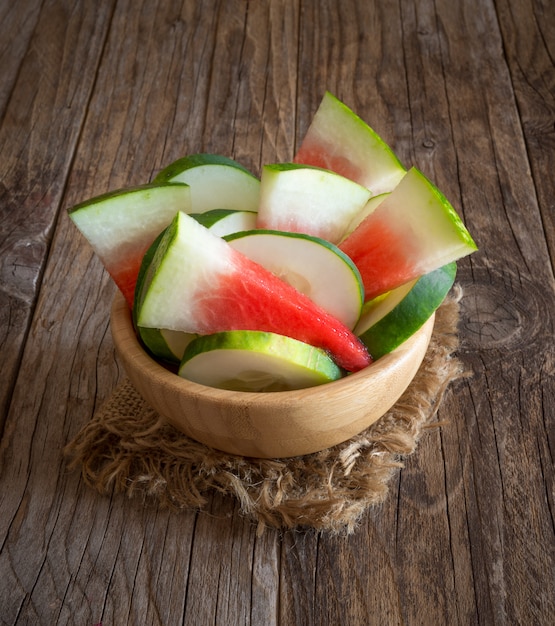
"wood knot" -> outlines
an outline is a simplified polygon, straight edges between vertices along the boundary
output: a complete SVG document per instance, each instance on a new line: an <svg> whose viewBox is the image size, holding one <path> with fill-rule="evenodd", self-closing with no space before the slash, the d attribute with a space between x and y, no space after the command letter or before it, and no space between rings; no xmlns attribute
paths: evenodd
<svg viewBox="0 0 555 626"><path fill-rule="evenodd" d="M555 305L549 302L546 290L540 285L533 282L506 265L503 269L494 268L473 270L472 283L464 286L464 297L461 302L461 324L464 328L465 345L483 350L495 350L501 348L513 350L545 342L549 333L545 326L544 320L549 319L549 309Z"/></svg>

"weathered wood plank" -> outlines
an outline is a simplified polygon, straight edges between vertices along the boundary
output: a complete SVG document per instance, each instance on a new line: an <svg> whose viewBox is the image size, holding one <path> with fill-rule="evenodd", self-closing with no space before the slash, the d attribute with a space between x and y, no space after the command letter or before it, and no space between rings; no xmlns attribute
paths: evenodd
<svg viewBox="0 0 555 626"><path fill-rule="evenodd" d="M535 135L532 129L547 126L553 70L549 65L550 25L530 18L526 3L432 2L369 3L350 0L341 3L139 2L121 0L112 10L53 2L42 4L35 26L25 26L30 45L10 40L11 53L21 65L6 76L6 114L0 127L5 204L0 225L12 251L22 242L35 251L25 273L2 247L2 283L18 291L3 320L24 312L16 327L10 327L2 347L21 347L36 303L21 364L8 361L13 381L20 366L0 451L0 619L10 623L224 624L431 623L544 623L554 612L555 549L553 522L554 293L549 256L553 179L543 175L551 135ZM459 266L464 288L461 355L475 374L449 392L438 416L449 423L425 436L394 482L387 503L367 516L351 537L330 537L310 531L256 534L256 528L239 515L236 502L213 494L206 512L169 513L152 504L117 496L100 497L66 470L60 449L91 416L123 374L115 358L107 321L114 287L64 213L65 207L97 193L150 179L162 166L188 152L209 151L231 154L256 172L264 162L291 158L325 89L335 92L392 143L406 164L416 164L442 188L465 217L482 250ZM12 24L23 24L21 15L11 14ZM544 43L525 43L539 34ZM545 5L532 5L539 18Z"/></svg>
<svg viewBox="0 0 555 626"><path fill-rule="evenodd" d="M0 66L2 70L2 81L0 81L0 120L2 117L8 100L11 94L21 66L22 61L25 55L40 12L40 0L22 0L18 4L6 2L0 3Z"/></svg>
<svg viewBox="0 0 555 626"><path fill-rule="evenodd" d="M21 5L19 14L14 3L4 3L4 7L10 6L2 28L21 28L22 40L7 47L16 53L15 63L19 62L20 49L33 31L13 81L10 63L3 86L10 91L0 128L0 270L0 346L4 355L0 385L0 433L2 428L47 255L63 189L93 84L98 60L109 23L111 2L97 6L68 2L57 2L43 7L39 16L35 18L36 8L25 15L25 5Z"/></svg>
<svg viewBox="0 0 555 626"><path fill-rule="evenodd" d="M553 70L555 63L555 19L552 6L548 0L533 1L499 0L496 4L504 48L517 104L535 188L535 195L522 205L523 211L537 198L544 226L544 234L548 244L552 261L552 272L555 265L555 220L552 178L549 173L555 170L555 129L553 123L555 112L555 74Z"/></svg>

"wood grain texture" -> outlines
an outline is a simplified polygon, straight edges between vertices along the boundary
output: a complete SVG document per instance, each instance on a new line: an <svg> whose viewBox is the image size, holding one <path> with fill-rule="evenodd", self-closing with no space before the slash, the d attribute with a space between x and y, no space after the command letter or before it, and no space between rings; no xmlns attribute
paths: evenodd
<svg viewBox="0 0 555 626"><path fill-rule="evenodd" d="M555 257L553 116L555 19L548 0L450 0L249 2L245 0L74 2L70 0L25 1L0 4L0 342L3 349L0 384L0 624L314 624L549 624L555 613L554 427L555 385ZM263 163L291 159L326 88L340 97L390 142L405 164L420 167L447 194L475 236L481 251L460 263L458 281L463 287L460 355L474 375L450 388L437 417L446 424L426 435L393 482L387 502L367 516L355 534L340 538L309 531L267 532L260 537L232 499L209 493L206 511L171 514L148 500L96 495L65 467L62 450L124 376L108 330L114 287L65 214L66 208L97 193L149 180L168 162L190 152L212 151L234 156L258 174Z"/></svg>

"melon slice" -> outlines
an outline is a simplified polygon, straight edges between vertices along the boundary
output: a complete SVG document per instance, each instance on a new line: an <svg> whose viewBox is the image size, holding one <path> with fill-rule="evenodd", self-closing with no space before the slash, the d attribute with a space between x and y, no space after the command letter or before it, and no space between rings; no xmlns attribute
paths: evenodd
<svg viewBox="0 0 555 626"><path fill-rule="evenodd" d="M370 189L376 195L393 190L407 172L395 154L382 138L348 107L329 92L326 92L299 148L294 158L294 162L322 167L336 172Z"/></svg>
<svg viewBox="0 0 555 626"><path fill-rule="evenodd" d="M140 326L137 322L136 318L137 304L136 304L138 296L141 292L147 270L161 241L166 229L163 230L148 249L143 258L139 271L136 284L134 304L132 310L133 323L137 334L147 351L156 358L171 364L178 365L182 359L185 349L190 342L199 335L161 328L148 328Z"/></svg>
<svg viewBox="0 0 555 626"><path fill-rule="evenodd" d="M69 216L96 253L131 307L133 302L136 281L143 256L158 234L171 222L177 211L189 212L191 207L190 188L185 184L156 183L118 190L95 197L68 209Z"/></svg>
<svg viewBox="0 0 555 626"><path fill-rule="evenodd" d="M192 208L190 212L201 213L214 209L222 209L256 211L258 206L260 182L249 170L235 160L221 155L207 154L194 154L179 159L160 171L154 180L156 182L182 182L188 184L191 188Z"/></svg>
<svg viewBox="0 0 555 626"><path fill-rule="evenodd" d="M290 285L234 249L223 239L213 234L188 215L180 212L166 231L146 272L141 288L137 290L136 320L139 327L164 328L190 333L207 334L230 330L260 330L285 335L328 351L340 367L350 371L360 370L372 362L367 349L348 328Z"/></svg>
<svg viewBox="0 0 555 626"><path fill-rule="evenodd" d="M445 299L454 282L456 274L456 262L452 262L370 301L365 304L362 314L354 331L367 346L375 359L393 351L423 326Z"/></svg>
<svg viewBox="0 0 555 626"><path fill-rule="evenodd" d="M458 215L442 193L417 169L412 167L392 193L368 216L361 223L339 246L356 264L361 274L365 289L365 300L370 300L399 286L475 251L477 246Z"/></svg>
<svg viewBox="0 0 555 626"><path fill-rule="evenodd" d="M260 197L257 224L258 228L304 233L325 239L336 244L344 235L349 224L356 214L364 207L371 195L368 189L334 172L319 168L290 163L264 165L261 178Z"/></svg>
<svg viewBox="0 0 555 626"><path fill-rule="evenodd" d="M339 379L343 376L343 372L325 351L286 336L260 331L244 331L239 330L218 333L198 337L187 347L179 368L179 376L200 384L229 390L251 392L272 392L293 390L316 386Z"/></svg>

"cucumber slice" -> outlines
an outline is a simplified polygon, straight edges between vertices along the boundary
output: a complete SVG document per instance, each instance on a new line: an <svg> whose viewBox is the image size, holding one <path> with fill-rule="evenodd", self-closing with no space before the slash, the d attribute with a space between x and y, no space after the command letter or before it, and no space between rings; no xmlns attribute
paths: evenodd
<svg viewBox="0 0 555 626"><path fill-rule="evenodd" d="M237 232L251 230L256 227L257 213L253 211L242 211L223 209L214 209L204 213L196 214L191 214L191 216L208 229L215 234L221 237Z"/></svg>
<svg viewBox="0 0 555 626"><path fill-rule="evenodd" d="M154 182L184 182L191 187L192 213L202 213L214 209L229 209L234 210L257 211L259 198L260 182L247 168L232 159L221 155L205 154L197 154L184 157L172 163L158 173Z"/></svg>
<svg viewBox="0 0 555 626"><path fill-rule="evenodd" d="M368 348L375 360L395 349L421 328L443 301L454 283L456 272L456 262L452 262L419 278L414 280L368 302L364 306L362 315L354 331Z"/></svg>
<svg viewBox="0 0 555 626"><path fill-rule="evenodd" d="M273 333L258 331L228 331L199 337L190 343L186 349L179 370L179 375L189 380L208 386L237 391L256 392L282 391L300 389L322 384L336 380L344 374L325 351L294 339Z"/></svg>
<svg viewBox="0 0 555 626"><path fill-rule="evenodd" d="M371 195L368 189L334 172L320 168L291 163L282 163L264 166L261 181L257 228L304 233L322 238L335 243L341 240L354 216L365 206Z"/></svg>
<svg viewBox="0 0 555 626"><path fill-rule="evenodd" d="M353 328L360 316L364 295L364 291L359 271L349 257L343 253L333 244L322 239L304 234L260 229L251 231L235 233L224 238L232 247L270 271L303 293L349 328Z"/></svg>

